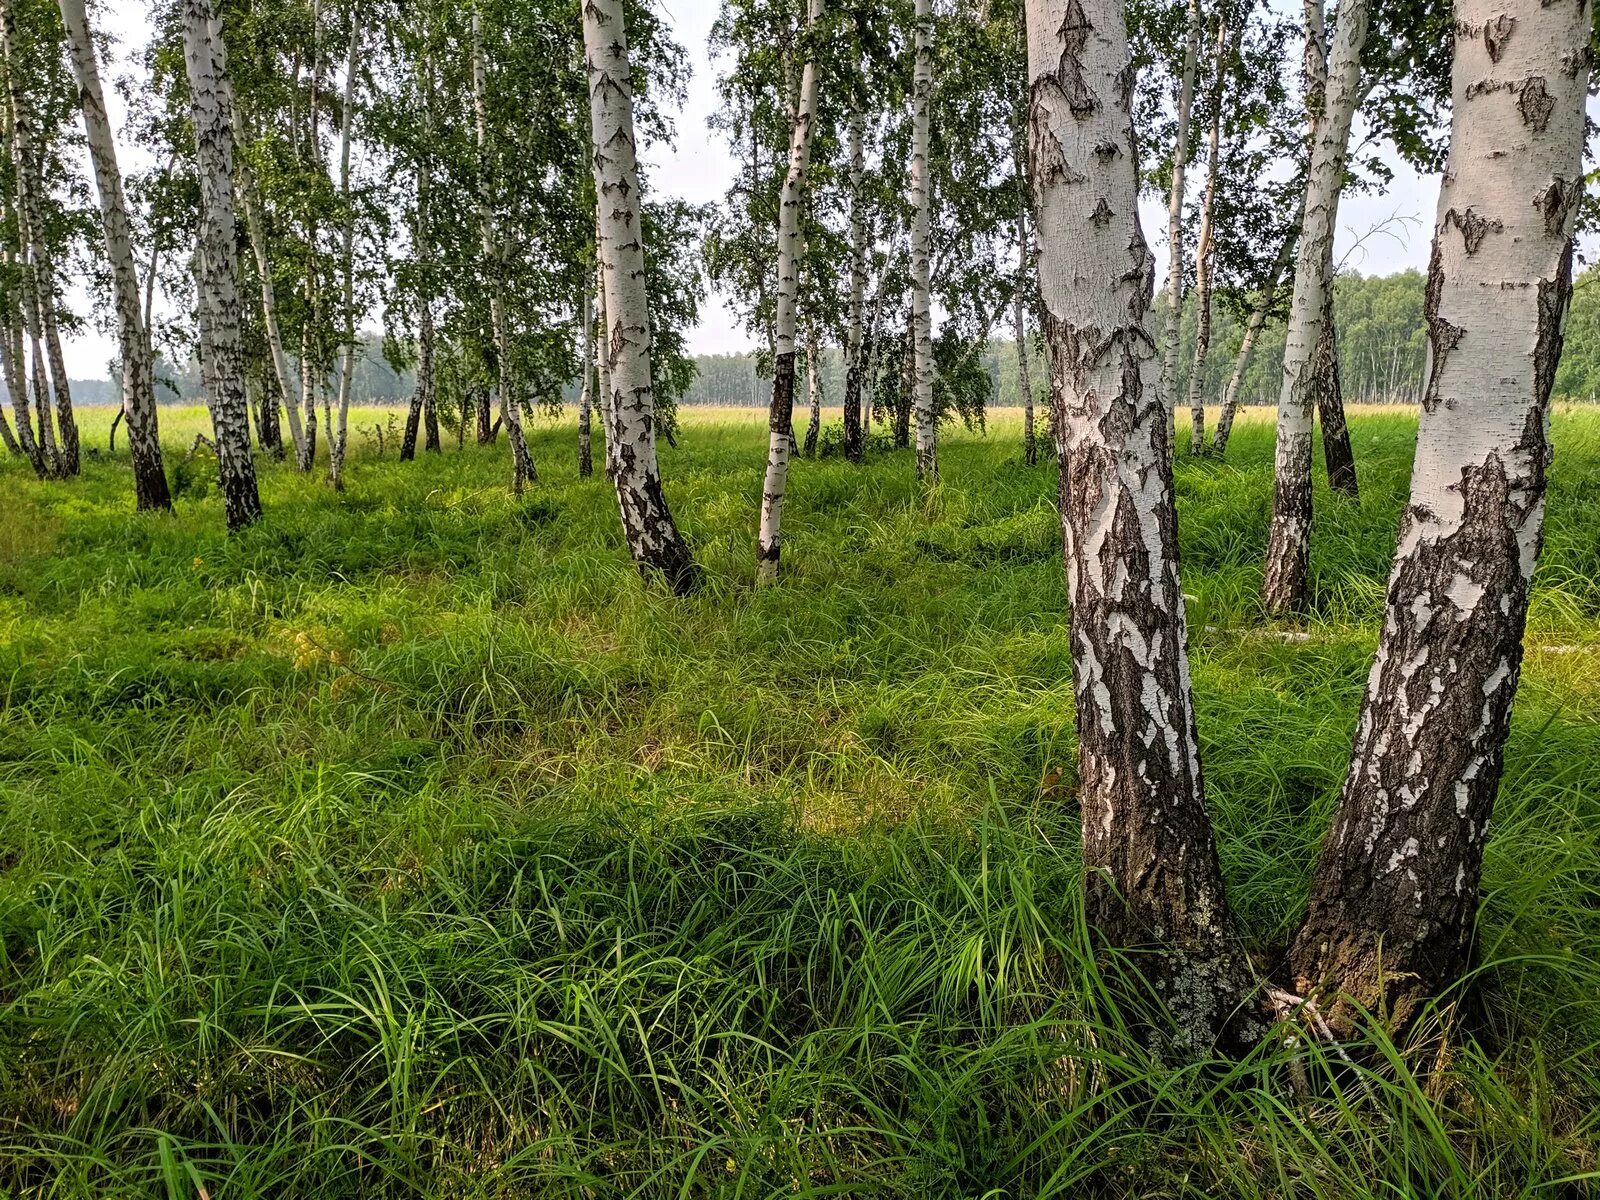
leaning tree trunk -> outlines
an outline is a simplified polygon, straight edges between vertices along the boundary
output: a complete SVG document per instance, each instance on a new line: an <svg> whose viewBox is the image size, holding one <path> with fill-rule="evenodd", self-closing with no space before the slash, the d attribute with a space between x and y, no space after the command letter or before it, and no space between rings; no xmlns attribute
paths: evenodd
<svg viewBox="0 0 1600 1200"><path fill-rule="evenodd" d="M930 176L931 122L934 20L931 0L915 0L913 95L913 123L910 172L910 201L913 211L911 237L912 316L911 322L913 406L916 419L916 469L918 479L926 489L938 484L937 423L933 397L932 329L930 269L932 192Z"/></svg>
<svg viewBox="0 0 1600 1200"><path fill-rule="evenodd" d="M337 425L329 430L330 479L335 490L343 490L349 411L354 372L356 343L354 287L354 238L355 216L350 183L350 154L360 26L353 9L341 118L340 192L344 209L342 239L344 342L342 350L337 399Z"/></svg>
<svg viewBox="0 0 1600 1200"><path fill-rule="evenodd" d="M1138 960L1178 1023L1182 1043L1202 1048L1234 1024L1250 975L1229 914L1203 790L1187 656L1184 599L1180 583L1167 404L1157 388L1157 349L1148 331L1148 252L1137 216L1138 171L1131 113L1132 71L1119 0L1028 0L1031 137L1042 326L1049 346L1074 667L1087 917L1112 946L1149 948Z"/></svg>
<svg viewBox="0 0 1600 1200"><path fill-rule="evenodd" d="M3 440L9 454L15 457L24 457L24 451L13 430L10 421L5 415L3 409L0 409L0 440Z"/></svg>
<svg viewBox="0 0 1600 1200"><path fill-rule="evenodd" d="M1221 114L1228 51L1226 22L1219 11L1214 70L1210 91L1211 117L1209 130L1205 187L1203 192L1201 218L1195 249L1196 261L1195 273L1196 341L1187 391L1187 400L1191 418L1191 454L1198 456L1205 452L1205 370L1209 354L1212 330L1212 271L1214 252L1213 218L1218 180Z"/></svg>
<svg viewBox="0 0 1600 1200"><path fill-rule="evenodd" d="M822 391L818 374L820 363L817 341L817 331L814 323L808 323L805 341L805 352L809 414L807 430L803 446L803 455L808 458L815 457L820 434Z"/></svg>
<svg viewBox="0 0 1600 1200"><path fill-rule="evenodd" d="M1270 614L1283 615L1303 608L1306 603L1312 509L1312 432L1316 374L1313 362L1325 317L1332 244L1353 115L1361 94L1361 55L1367 32L1369 0L1340 0L1329 67L1321 69L1320 0L1308 5L1308 74L1326 80L1315 119L1294 284L1286 338L1278 413L1273 506L1262 592L1263 605Z"/></svg>
<svg viewBox="0 0 1600 1200"><path fill-rule="evenodd" d="M1296 235L1292 232L1283 242L1275 259L1270 276L1251 310L1225 391L1217 425L1212 437L1212 452L1219 457L1225 455L1239 401L1239 394L1255 343L1272 307L1275 294L1294 249Z"/></svg>
<svg viewBox="0 0 1600 1200"><path fill-rule="evenodd" d="M130 228L112 131L105 106L96 57L83 0L58 0L68 41L99 199L112 280L121 362L121 395L134 478L136 505L138 511L170 511L172 506L162 459L154 397L147 386L150 377L145 360L146 344Z"/></svg>
<svg viewBox="0 0 1600 1200"><path fill-rule="evenodd" d="M788 168L782 188L779 211L776 315L773 330L773 383L769 411L769 449L764 481L758 547L758 582L771 582L777 577L781 548L781 521L793 435L792 426L795 374L795 346L800 267L800 220L817 100L817 71L809 50L801 75L798 103L793 107ZM814 34L823 14L823 0L809 0L808 32Z"/></svg>
<svg viewBox="0 0 1600 1200"><path fill-rule="evenodd" d="M1456 4L1451 150L1440 192L1426 300L1430 354L1409 504L1402 517L1384 624L1355 736L1354 754L1288 965L1303 995L1328 999L1322 1010L1336 1033L1357 1021L1354 1004L1402 1026L1424 1001L1458 979L1467 963L1486 839L1519 672L1530 583L1540 546L1547 461L1549 400L1571 286L1572 236L1581 192L1590 4L1516 0L1461 0Z"/></svg>
<svg viewBox="0 0 1600 1200"><path fill-rule="evenodd" d="M483 260L487 268L492 339L495 348L496 388L500 415L506 429L513 462L513 494L521 498L526 483L537 481L537 472L530 454L523 428L520 397L513 395L513 378L504 294L505 251L498 232L492 205L492 169L488 136L486 67L479 8L474 6L471 21L471 66L476 149L478 158L478 212Z"/></svg>
<svg viewBox="0 0 1600 1200"><path fill-rule="evenodd" d="M1190 125L1201 29L1200 0L1188 0L1185 19L1184 54L1176 104L1176 121L1168 202L1168 261L1166 326L1163 340L1158 387L1164 403L1170 407L1169 430L1175 446L1177 367L1181 336L1185 270L1185 252L1183 232L1183 211Z"/></svg>
<svg viewBox="0 0 1600 1200"><path fill-rule="evenodd" d="M621 0L587 0L582 11L590 97L598 219L597 240L603 279L604 328L602 342L606 349L607 457L614 478L623 528L631 553L642 571L659 571L679 596L699 588L701 573L671 515L661 483L656 455L649 316L632 105L632 79Z"/></svg>
<svg viewBox="0 0 1600 1200"><path fill-rule="evenodd" d="M865 113L858 101L852 105L848 123L849 193L850 292L848 311L848 329L845 348L845 384L843 401L844 451L849 462L860 462L864 450L864 426L862 417L863 381L863 333L866 275L867 238L863 216L865 160Z"/></svg>
<svg viewBox="0 0 1600 1200"><path fill-rule="evenodd" d="M197 284L203 382L210 402L221 486L229 531L238 531L263 515L250 450L243 372L232 177L233 142L231 124L232 97L221 26L209 0L184 0L184 41L192 123L195 128L201 203Z"/></svg>
<svg viewBox="0 0 1600 1200"><path fill-rule="evenodd" d="M1324 307L1319 338L1311 367L1326 470L1331 489L1354 498L1358 496L1358 484L1352 446L1344 409L1335 326L1335 289L1331 260L1327 272L1329 283L1324 296Z"/></svg>
<svg viewBox="0 0 1600 1200"><path fill-rule="evenodd" d="M594 364L595 349L593 299L586 285L581 306L581 317L583 332L583 350L579 360L583 375L579 400L578 439L579 478L590 478L593 472L592 429L593 394L596 375Z"/></svg>

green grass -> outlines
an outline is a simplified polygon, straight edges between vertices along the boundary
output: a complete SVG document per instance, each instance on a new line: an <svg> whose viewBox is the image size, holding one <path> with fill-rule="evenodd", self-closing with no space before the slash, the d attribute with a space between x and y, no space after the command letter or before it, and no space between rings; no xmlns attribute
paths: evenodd
<svg viewBox="0 0 1600 1200"><path fill-rule="evenodd" d="M1576 1197L1600 1188L1600 413L1557 415L1547 542L1533 603L1528 657L1486 869L1478 972L1400 1047L1373 1033L1357 1070L1278 1036L1241 1062L1155 1062L1129 1027L1149 1015L1129 972L1095 968L1079 913L1071 694L1053 470L1021 463L1015 418L997 414L986 439L953 431L942 448L943 490L927 511L917 502L909 453L796 464L788 499L783 584L753 590L762 416L688 413L681 449L662 453L671 503L711 576L707 594L683 603L643 586L627 558L607 484L577 479L571 431L543 421L532 443L543 479L520 504L507 495L505 446L398 464L358 438L344 496L279 464L262 468L266 521L232 540L204 471L186 471L176 518L134 517L125 463L94 455L78 482L39 484L13 459L0 473L0 1196L885 1197ZM1352 423L1365 491L1359 505L1318 492L1314 613L1295 640L1262 623L1255 601L1270 491L1271 426L1242 421L1227 464L1180 460L1178 486L1205 770L1232 899L1264 964L1292 931L1342 772L1379 615L1415 427L1404 415L1363 413ZM201 415L163 412L174 472ZM103 445L104 414L87 413L86 444Z"/></svg>

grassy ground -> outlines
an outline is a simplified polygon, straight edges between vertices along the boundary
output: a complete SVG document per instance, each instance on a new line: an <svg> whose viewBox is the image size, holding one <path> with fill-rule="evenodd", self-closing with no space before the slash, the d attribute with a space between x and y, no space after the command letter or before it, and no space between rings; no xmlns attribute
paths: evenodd
<svg viewBox="0 0 1600 1200"><path fill-rule="evenodd" d="M671 500L713 580L706 596L680 603L640 586L603 480L577 480L570 431L543 423L533 442L543 480L521 504L507 496L504 446L399 464L359 436L345 496L276 464L262 471L267 520L231 541L205 471L184 469L176 518L134 517L125 463L95 455L78 482L39 485L12 459L0 475L0 1196L208 1196L1567 1197L1600 1190L1600 414L1559 414L1546 546L1533 604L1529 653L1486 872L1478 974L1404 1047L1373 1037L1356 1069L1276 1038L1243 1064L1154 1062L1126 1028L1141 1003L1123 974L1093 969L1078 914L1071 702L1053 469L1022 464L1014 416L995 416L987 438L952 432L942 449L944 489L929 512L916 504L909 452L797 464L788 499L784 583L752 590L762 415L688 413L681 449L663 453ZM1292 928L1345 762L1407 478L1414 422L1366 412L1353 421L1364 492L1359 505L1318 493L1314 616L1294 639L1264 625L1254 604L1270 489L1271 426L1243 421L1227 464L1181 460L1178 483L1204 758L1228 881L1250 941L1266 963ZM200 414L163 413L169 446L188 446ZM86 443L103 446L103 415L89 413Z"/></svg>

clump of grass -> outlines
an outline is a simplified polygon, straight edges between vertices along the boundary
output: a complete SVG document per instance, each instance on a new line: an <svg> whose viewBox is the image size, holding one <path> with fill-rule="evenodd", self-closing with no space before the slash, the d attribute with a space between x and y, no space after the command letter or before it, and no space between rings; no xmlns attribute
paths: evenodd
<svg viewBox="0 0 1600 1200"><path fill-rule="evenodd" d="M1487 862L1477 973L1400 1047L1373 1031L1356 1065L1277 1035L1242 1061L1159 1062L1129 1029L1160 1018L1116 960L1092 954L1079 910L1070 674L1050 467L1023 467L1013 421L946 441L939 511L923 510L904 453L797 464L790 489L783 584L751 589L760 423L689 412L681 450L664 452L671 501L713 577L707 595L682 603L640 587L603 480L577 480L569 433L544 424L533 439L544 482L520 505L506 494L503 452L473 448L405 465L356 454L343 497L287 466L262 466L268 521L228 540L215 496L184 494L171 520L130 515L124 463L91 458L82 481L44 485L0 464L0 679L0 1192L28 1195L824 1196L1535 1196L1588 1194L1595 1182L1600 1088L1600 725L1594 720L1600 420L1558 414L1546 554L1536 586L1528 662ZM1408 474L1414 424L1401 416L1359 414L1362 502L1319 496L1314 609L1294 640L1263 624L1254 600L1270 478L1271 427L1242 421L1228 462L1179 460L1178 486L1201 733L1224 866L1251 946L1267 960L1291 929L1346 760ZM162 414L175 446L197 414Z"/></svg>

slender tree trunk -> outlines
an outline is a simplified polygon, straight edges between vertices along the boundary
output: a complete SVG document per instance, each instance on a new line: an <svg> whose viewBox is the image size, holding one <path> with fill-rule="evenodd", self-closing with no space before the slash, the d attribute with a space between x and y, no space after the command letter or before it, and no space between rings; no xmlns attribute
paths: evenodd
<svg viewBox="0 0 1600 1200"><path fill-rule="evenodd" d="M201 200L197 286L201 336L202 375L211 408L222 493L230 532L242 529L263 515L251 456L244 389L232 176L233 144L231 121L232 98L222 28L209 0L184 0L184 39L192 121L196 134Z"/></svg>
<svg viewBox="0 0 1600 1200"><path fill-rule="evenodd" d="M593 302L591 293L586 286L581 307L583 346L580 362L583 373L579 402L578 439L579 478L590 478L593 471L592 440L592 423L593 393L596 377L594 362L595 348Z"/></svg>
<svg viewBox="0 0 1600 1200"><path fill-rule="evenodd" d="M1335 291L1330 242L1330 260L1327 270L1328 285L1324 294L1324 306L1319 337L1311 368L1326 469L1330 487L1336 491L1354 498L1358 495L1356 469L1343 402L1335 321Z"/></svg>
<svg viewBox="0 0 1600 1200"><path fill-rule="evenodd" d="M163 466L154 398L148 389L149 373L145 362L146 346L130 229L113 135L105 107L96 57L82 0L58 0L69 46L99 199L112 279L121 361L122 407L128 426L128 441L135 483L136 508L140 511L171 511L171 500Z"/></svg>
<svg viewBox="0 0 1600 1200"><path fill-rule="evenodd" d="M306 438L297 405L280 323L278 319L272 266L262 222L257 210L257 191L253 173L244 157L240 155L235 160L239 196L257 269L263 324L281 405L286 414L298 468L303 471L310 470ZM236 138L242 132L237 110L234 116L234 130ZM282 458L281 445L276 456Z"/></svg>
<svg viewBox="0 0 1600 1200"><path fill-rule="evenodd" d="M624 532L633 557L643 572L660 572L679 596L699 588L701 573L670 514L657 466L649 319L632 105L632 79L621 0L587 0L582 11L591 112L598 219L597 240L603 277L606 365L605 383L610 397L606 438Z"/></svg>
<svg viewBox="0 0 1600 1200"><path fill-rule="evenodd" d="M850 194L849 233L851 258L847 340L845 349L844 450L848 461L861 462L864 448L863 395L863 330L866 276L867 238L864 218L865 114L859 102L852 105L848 124L849 186Z"/></svg>
<svg viewBox="0 0 1600 1200"><path fill-rule="evenodd" d="M912 344L917 476L925 489L938 485L937 437L937 415L934 410L930 262L932 188L929 171L933 74L933 46L934 20L931 0L915 0L912 144L910 178L910 200L913 210L911 241L912 317L910 332Z"/></svg>
<svg viewBox="0 0 1600 1200"><path fill-rule="evenodd" d="M1187 658L1184 600L1180 584L1167 403L1157 387L1157 349L1147 329L1149 257L1137 213L1138 171L1130 105L1132 70L1119 0L1028 0L1031 135L1042 325L1050 353L1079 744L1078 770L1088 919L1111 945L1150 949L1138 960L1178 1022L1181 1043L1198 1050L1235 1025L1251 973L1235 939L1204 797Z"/></svg>
<svg viewBox="0 0 1600 1200"><path fill-rule="evenodd" d="M893 445L898 449L908 448L911 443L911 416L914 405L916 371L915 364L914 338L912 332L912 323L908 316L906 328L900 342L901 360L901 382L896 398L894 420Z"/></svg>
<svg viewBox="0 0 1600 1200"><path fill-rule="evenodd" d="M0 438L5 444L8 451L13 457L24 457L23 448L19 443L9 420L5 415L3 410L0 410Z"/></svg>
<svg viewBox="0 0 1600 1200"><path fill-rule="evenodd" d="M315 211L307 204L304 216L305 247L302 263L302 304L301 347L299 363L301 398L306 439L306 460L302 469L310 471L315 464L318 421L318 402L325 389L325 364L321 331L321 293L316 248L318 235ZM304 169L320 166L320 1L311 0L310 82L308 94Z"/></svg>
<svg viewBox="0 0 1600 1200"><path fill-rule="evenodd" d="M498 427L494 422L490 390L486 388L477 393L475 407L476 429L476 440L479 445L490 445L497 439Z"/></svg>
<svg viewBox="0 0 1600 1200"><path fill-rule="evenodd" d="M1183 233L1183 210L1189 146L1189 134L1201 31L1199 0L1188 0L1185 19L1184 54L1176 106L1176 124L1168 202L1168 259L1166 327L1162 345L1158 388L1163 401L1170 408L1169 429L1172 443L1176 442L1177 368L1181 339L1185 268L1185 249Z"/></svg>
<svg viewBox="0 0 1600 1200"><path fill-rule="evenodd" d="M13 328L5 330L5 344L0 349L0 366L4 369L5 382L16 420L16 434L22 450L40 479L48 478L49 471L43 453L34 435L26 375L20 355L16 351L17 335Z"/></svg>
<svg viewBox="0 0 1600 1200"><path fill-rule="evenodd" d="M34 326L30 329L29 344L32 356L32 391L35 411L38 418L38 435L44 458L49 465L49 475L54 478L62 478L66 476L65 464L56 437L46 382L47 375L41 339L37 331L37 308L34 312Z"/></svg>
<svg viewBox="0 0 1600 1200"><path fill-rule="evenodd" d="M1013 316L1018 358L1018 386L1024 412L1024 441L1026 463L1031 466L1037 463L1037 444L1034 403L1027 340L1026 306L1024 294L1026 282L1032 278L1028 268L1031 258L1025 217L1020 210L1016 222L1019 259L1019 279L1013 294Z"/></svg>
<svg viewBox="0 0 1600 1200"><path fill-rule="evenodd" d="M425 48L418 58L416 87L422 101L423 147L414 165L416 194L413 234L417 272L418 336L418 358L414 391L408 411L399 457L401 461L414 461L419 430L433 410L433 288L432 229L430 217L430 184L433 167L431 159L433 92L431 62Z"/></svg>
<svg viewBox="0 0 1600 1200"><path fill-rule="evenodd" d="M1212 330L1212 301L1211 274L1214 255L1213 216L1218 181L1221 115L1226 66L1229 55L1226 23L1219 9L1214 69L1210 88L1211 116L1208 141L1206 173L1200 225L1196 243L1196 341L1187 399L1191 417L1191 454L1198 456L1205 452L1205 370L1209 354Z"/></svg>
<svg viewBox="0 0 1600 1200"><path fill-rule="evenodd" d="M344 211L342 242L344 342L339 375L337 409L337 426L329 432L330 479L335 490L343 490L349 411L354 371L356 346L354 280L354 238L355 216L350 179L350 161L356 76L360 42L360 25L353 7L341 117L340 190Z"/></svg>
<svg viewBox="0 0 1600 1200"><path fill-rule="evenodd" d="M803 449L804 456L810 458L815 456L820 433L822 391L819 377L820 359L817 343L817 331L814 323L808 323L805 341L805 351L809 412L809 418Z"/></svg>
<svg viewBox="0 0 1600 1200"><path fill-rule="evenodd" d="M599 393L600 422L603 439L603 459L608 477L615 479L617 473L614 458L615 441L613 435L615 417L610 376L608 334L609 327L604 285L604 264L599 259L600 237L597 215L596 238L597 266L595 298L596 323L599 334L596 343L596 376Z"/></svg>
<svg viewBox="0 0 1600 1200"><path fill-rule="evenodd" d="M1251 310L1225 391L1217 425L1212 438L1212 451L1218 458L1225 454L1239 402L1239 393L1256 340L1268 317L1279 283L1293 253L1297 235L1293 232L1283 241L1267 282Z"/></svg>
<svg viewBox="0 0 1600 1200"><path fill-rule="evenodd" d="M1440 192L1426 299L1429 359L1409 505L1402 517L1383 628L1356 731L1353 758L1288 964L1301 993L1325 999L1324 1013L1338 1033L1357 1020L1350 1000L1399 1026L1460 975L1468 961L1482 859L1520 667L1530 582L1541 544L1550 397L1571 285L1572 235L1581 191L1590 5L1517 0L1457 0L1451 150Z"/></svg>
<svg viewBox="0 0 1600 1200"><path fill-rule="evenodd" d="M1311 154L1286 341L1278 415L1273 507L1261 601L1269 614L1281 615L1302 609L1306 603L1312 505L1312 430L1316 375L1312 363L1325 318L1331 252L1352 118L1361 95L1361 54L1368 28L1368 0L1340 0L1329 67L1322 66L1321 0L1308 0L1307 73L1313 79L1325 79L1327 85L1313 88L1314 119Z"/></svg>
<svg viewBox="0 0 1600 1200"><path fill-rule="evenodd" d="M773 384L769 413L769 449L764 481L758 547L758 582L772 582L777 576L781 547L781 522L789 459L793 450L793 414L796 328L800 267L800 221L817 101L817 71L809 50L800 81L798 102L793 109L788 168L782 188L779 214L776 318L773 333ZM809 0L808 31L813 34L823 14L823 0Z"/></svg>

